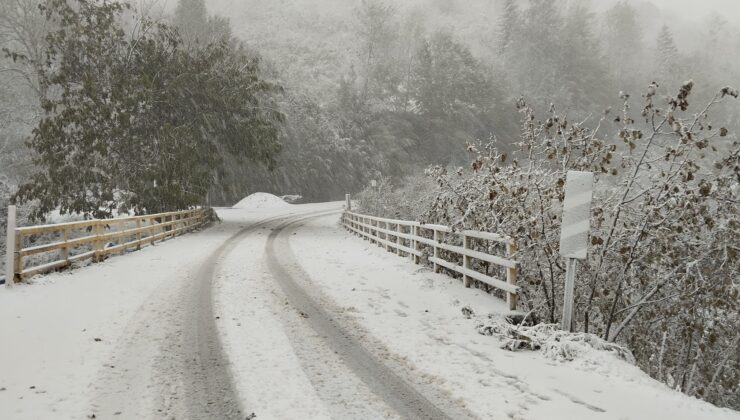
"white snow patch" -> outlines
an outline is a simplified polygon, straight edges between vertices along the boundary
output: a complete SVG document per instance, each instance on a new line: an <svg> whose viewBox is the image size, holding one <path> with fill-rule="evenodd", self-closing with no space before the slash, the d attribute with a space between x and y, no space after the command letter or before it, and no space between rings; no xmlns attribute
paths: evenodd
<svg viewBox="0 0 740 420"><path fill-rule="evenodd" d="M268 193L258 192L246 197L233 206L233 208L251 210L268 209L285 208L291 205L279 197Z"/></svg>

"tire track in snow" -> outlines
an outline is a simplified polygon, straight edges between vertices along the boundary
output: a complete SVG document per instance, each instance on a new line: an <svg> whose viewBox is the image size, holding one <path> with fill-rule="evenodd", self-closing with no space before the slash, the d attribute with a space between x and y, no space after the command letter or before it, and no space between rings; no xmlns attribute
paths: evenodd
<svg viewBox="0 0 740 420"><path fill-rule="evenodd" d="M120 415L124 418L147 418L158 417L198 419L243 419L247 403L238 399L226 355L223 350L213 309L212 286L219 262L252 232L274 221L294 217L294 213L260 220L245 227L241 226L198 265L179 274L177 281L162 283L139 309L127 327L119 345L97 384L98 394L93 403L94 412L105 418ZM318 212L302 213L309 216Z"/></svg>
<svg viewBox="0 0 740 420"><path fill-rule="evenodd" d="M300 217L284 222L276 227L269 236L266 246L266 257L268 268L284 292L292 306L301 313L309 325L344 362L349 369L374 393L402 417L412 419L450 419L450 416L434 404L385 364L372 354L328 312L301 287L296 278L308 279L307 274L301 269L292 256L286 241L280 243L280 247L276 247L276 241L281 233L288 228L318 215ZM469 413L457 412L455 418L471 417Z"/></svg>

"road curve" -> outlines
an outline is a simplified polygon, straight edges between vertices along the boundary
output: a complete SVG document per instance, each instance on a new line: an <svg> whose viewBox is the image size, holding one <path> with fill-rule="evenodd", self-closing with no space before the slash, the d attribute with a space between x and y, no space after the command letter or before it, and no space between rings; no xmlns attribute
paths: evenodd
<svg viewBox="0 0 740 420"><path fill-rule="evenodd" d="M290 214L264 219L245 227L241 225L226 228L236 231L201 261L183 262L182 272L172 281L163 282L139 309L128 324L113 355L96 382L96 393L91 408L98 418L127 418L242 419L251 411L249 401L239 400L227 355L223 349L213 308L213 283L221 261L252 233L264 227L274 228L267 240L264 257L271 275L294 307L305 315L308 330L317 332L329 351L336 353L347 368L346 373L357 377L369 390L402 418L417 419L469 418L454 411L451 417L371 353L336 319L304 290L296 280L308 278L296 263L286 243L275 241L286 229L308 219L338 212L322 210L295 214Z"/></svg>
<svg viewBox="0 0 740 420"><path fill-rule="evenodd" d="M295 216L291 215L271 217L244 228L224 242L220 247L209 256L196 275L189 296L189 301L186 307L193 309L186 312L185 328L183 334L182 359L186 361L182 370L186 398L188 418L199 419L243 419L242 410L234 385L227 358L224 352L217 327L213 309L212 287L219 261L233 250L243 240L254 231L270 223L285 219L291 220L296 217L308 217L327 213L322 211L315 211ZM247 413L248 407L243 407Z"/></svg>
<svg viewBox="0 0 740 420"><path fill-rule="evenodd" d="M312 217L318 217L322 215L308 216L303 215L281 223L273 229L267 240L265 257L272 276L279 284L292 306L302 313L310 327L323 338L328 346L339 355L348 368L379 397L401 417L411 419L449 419L450 417L404 380L385 364L373 355L328 312L301 287L296 279L308 277L293 259L286 242L276 244L277 239L286 229Z"/></svg>
<svg viewBox="0 0 740 420"><path fill-rule="evenodd" d="M198 265L183 260L183 266L188 265L194 268L187 269L174 281L163 282L139 309L127 326L116 350L95 384L96 394L93 398L92 409L100 419L115 415L121 418L151 418L156 417L198 419L244 419L245 402L238 400L227 358L222 348L212 304L212 284L219 262L251 233L265 225L292 215L283 215L265 219L247 226L235 226L236 232L230 236Z"/></svg>

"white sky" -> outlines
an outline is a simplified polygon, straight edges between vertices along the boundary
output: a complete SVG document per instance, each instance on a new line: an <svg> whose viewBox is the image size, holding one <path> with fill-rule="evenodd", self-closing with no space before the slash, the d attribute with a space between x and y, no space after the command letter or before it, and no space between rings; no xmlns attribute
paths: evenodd
<svg viewBox="0 0 740 420"><path fill-rule="evenodd" d="M740 0L650 0L655 4L662 8L673 10L681 14L688 16L697 16L706 15L712 12L717 12L724 16L728 20L740 15Z"/></svg>
<svg viewBox="0 0 740 420"><path fill-rule="evenodd" d="M664 15L675 14L689 20L702 20L714 13L721 15L725 20L735 23L740 23L740 0L629 0L632 4L647 3L651 3L663 10ZM592 4L596 5L600 3L606 5L611 5L618 0L592 0Z"/></svg>

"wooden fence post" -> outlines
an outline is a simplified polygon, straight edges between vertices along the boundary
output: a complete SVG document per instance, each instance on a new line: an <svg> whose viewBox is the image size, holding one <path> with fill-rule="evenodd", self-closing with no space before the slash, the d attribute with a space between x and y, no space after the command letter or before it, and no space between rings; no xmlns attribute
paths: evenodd
<svg viewBox="0 0 740 420"><path fill-rule="evenodd" d="M413 233L415 238L420 236L420 227L418 226L413 226ZM413 247L416 251L420 251L420 242L415 239L414 239L413 243ZM415 264L419 264L420 262L420 257L417 255L413 255L413 260Z"/></svg>
<svg viewBox="0 0 740 420"><path fill-rule="evenodd" d="M433 233L433 243L434 241L433 253L434 259L439 258L439 248L437 247L437 243L440 242L440 234L438 230L434 228ZM435 273L439 273L440 271L440 267L435 261L433 264L433 269Z"/></svg>
<svg viewBox="0 0 740 420"><path fill-rule="evenodd" d="M350 194L346 194L345 197L346 202L345 205L346 211L350 211L352 210L351 205L351 198Z"/></svg>
<svg viewBox="0 0 740 420"><path fill-rule="evenodd" d="M16 206L11 204L8 208L7 226L6 247L6 265L5 267L6 287L13 287L15 283L15 277L16 269L15 264L16 260L15 256L16 248Z"/></svg>
<svg viewBox="0 0 740 420"><path fill-rule="evenodd" d="M142 232L140 231L142 222L141 224L142 219L138 218L136 221L137 235L136 233L137 244L136 249L139 250L141 249Z"/></svg>
<svg viewBox="0 0 740 420"><path fill-rule="evenodd" d="M512 268L507 268L507 283L513 286L517 285L516 284L517 278L517 267ZM516 310L518 297L516 293L507 293L507 303L510 310ZM517 250L516 245L513 240L509 240L506 245L507 255L508 259L512 259Z"/></svg>
<svg viewBox="0 0 740 420"><path fill-rule="evenodd" d="M383 222L383 228L387 231L383 234L385 241L385 247L386 251L389 251L390 249L389 244L390 240L387 232L389 229L390 231L388 222Z"/></svg>
<svg viewBox="0 0 740 420"><path fill-rule="evenodd" d="M70 252L69 247L67 244L70 238L70 229L68 228L64 228L63 233L63 238L65 245L65 246L62 250L62 256L66 263L66 265L69 265L69 260Z"/></svg>
<svg viewBox="0 0 740 420"><path fill-rule="evenodd" d="M95 231L94 252L94 262L98 262L102 261L102 257L103 241L101 237L102 226L100 222L95 224L94 233Z"/></svg>
<svg viewBox="0 0 740 420"><path fill-rule="evenodd" d="M379 231L381 222L376 220L375 223L374 236L376 239L376 243L377 245L382 247L384 245L380 242L381 236L381 232Z"/></svg>
<svg viewBox="0 0 740 420"><path fill-rule="evenodd" d="M471 238L467 235L463 234L463 249L467 250L471 249ZM463 269L471 269L471 259L468 255L463 255ZM467 274L463 274L463 282L465 287L467 288L471 287L471 278Z"/></svg>
<svg viewBox="0 0 740 420"><path fill-rule="evenodd" d="M399 246L403 244L402 239L399 235L396 235L396 246L397 244L396 251L397 255L402 255L402 253ZM396 225L396 232L400 234L401 232L402 234L402 226L399 222Z"/></svg>
<svg viewBox="0 0 740 420"><path fill-rule="evenodd" d="M411 226L408 226L408 234L412 236L411 237L408 241L408 247L413 250L415 249L415 242L414 238L415 228L413 225L409 225ZM409 257L412 262L415 262L415 255L413 252L409 253Z"/></svg>

